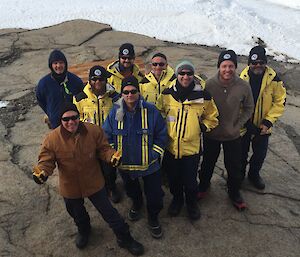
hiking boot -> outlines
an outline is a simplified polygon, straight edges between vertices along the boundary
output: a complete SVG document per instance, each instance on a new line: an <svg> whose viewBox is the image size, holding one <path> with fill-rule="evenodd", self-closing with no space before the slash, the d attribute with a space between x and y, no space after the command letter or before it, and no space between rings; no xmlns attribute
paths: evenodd
<svg viewBox="0 0 300 257"><path fill-rule="evenodd" d="M79 231L76 237L75 243L77 248L82 249L86 247L88 243L89 237L89 233L85 234L80 234Z"/></svg>
<svg viewBox="0 0 300 257"><path fill-rule="evenodd" d="M131 234L129 232L125 235L117 238L117 242L119 246L119 247L127 249L131 254L136 255L138 256L143 254L144 252L144 248L142 244L132 238Z"/></svg>
<svg viewBox="0 0 300 257"><path fill-rule="evenodd" d="M229 197L234 207L238 209L240 211L242 211L246 209L247 208L246 204L239 191L238 191L234 193L230 193L229 191Z"/></svg>
<svg viewBox="0 0 300 257"><path fill-rule="evenodd" d="M148 217L148 224L150 232L152 237L156 239L160 239L161 238L163 234L161 226L158 220L158 218L153 219L153 218Z"/></svg>
<svg viewBox="0 0 300 257"><path fill-rule="evenodd" d="M197 203L195 202L196 203L188 204L187 205L187 211L190 219L193 220L198 220L200 217L201 216L199 207Z"/></svg>
<svg viewBox="0 0 300 257"><path fill-rule="evenodd" d="M180 201L177 201L173 199L168 209L168 214L173 217L178 216L180 212L183 205L184 204Z"/></svg>
<svg viewBox="0 0 300 257"><path fill-rule="evenodd" d="M138 221L141 217L141 206L137 206L136 204L133 204L128 213L128 219L131 221Z"/></svg>
<svg viewBox="0 0 300 257"><path fill-rule="evenodd" d="M119 203L121 199L121 194L117 187L115 187L115 188L111 190L111 201L114 203Z"/></svg>
<svg viewBox="0 0 300 257"><path fill-rule="evenodd" d="M263 180L259 175L255 176L253 176L249 174L248 175L248 179L255 188L261 190L265 189L265 184Z"/></svg>

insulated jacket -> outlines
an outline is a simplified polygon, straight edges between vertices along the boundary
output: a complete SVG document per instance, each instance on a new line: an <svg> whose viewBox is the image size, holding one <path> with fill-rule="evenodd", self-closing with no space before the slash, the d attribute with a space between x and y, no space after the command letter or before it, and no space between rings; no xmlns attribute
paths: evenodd
<svg viewBox="0 0 300 257"><path fill-rule="evenodd" d="M114 88L109 84L106 85L106 92L104 95L97 97L92 91L91 86L88 82L84 89L84 94L85 92L86 97L78 101L74 98L74 103L77 107L80 114L80 121L87 122L95 124L99 126L102 126L112 107L114 101L118 99L119 94L115 92Z"/></svg>
<svg viewBox="0 0 300 257"><path fill-rule="evenodd" d="M52 130L60 125L60 108L63 102L73 102L73 97L83 91L84 85L81 79L74 74L69 72L67 72L65 80L60 84L49 74L43 77L39 82L36 88L36 96L38 103L43 110L49 118Z"/></svg>
<svg viewBox="0 0 300 257"><path fill-rule="evenodd" d="M262 80L261 87L257 102L256 104L254 113L251 119L252 124L254 124L258 129L261 124L265 125L269 128L268 132L271 133L271 128L278 118L283 114L286 98L286 90L283 81L281 81L274 70L266 65L266 69ZM242 72L240 76L245 81L249 82L250 79L249 74L249 66L247 66Z"/></svg>
<svg viewBox="0 0 300 257"><path fill-rule="evenodd" d="M234 76L230 84L225 87L223 83L219 79L219 72L214 77L206 81L206 87L207 91L211 94L214 100L219 111L219 125L214 129L210 132L204 134L210 139L220 141L229 141L237 139L241 136L240 130L251 116L253 112L254 108L253 98L250 86L249 84L242 80L238 76Z"/></svg>
<svg viewBox="0 0 300 257"><path fill-rule="evenodd" d="M103 188L104 184L104 180L99 163L99 159L110 162L111 158L115 151L109 144L103 130L98 126L92 124L80 122L77 133L73 135L61 126L58 127L50 132L46 137L42 145L38 160L38 167L45 172L49 177L53 172L57 164L59 176L59 191L62 196L70 199L88 197Z"/></svg>
<svg viewBox="0 0 300 257"><path fill-rule="evenodd" d="M166 120L169 139L167 150L174 155L176 159L197 154L199 154L201 150L200 137L201 139L201 132L205 131L209 131L218 125L218 110L210 94L204 89L205 83L203 79L195 76L195 86L192 92L188 96L186 100L182 102L178 99L176 85L176 79L173 85L163 91L157 102L157 106Z"/></svg>
<svg viewBox="0 0 300 257"><path fill-rule="evenodd" d="M145 101L150 102L154 104L156 104L157 100L159 96L165 88L169 87L171 84L176 78L174 71L171 67L167 66L167 69L162 71L162 73L158 82L152 72L149 73L141 80L140 85L140 91L142 96L144 97Z"/></svg>
<svg viewBox="0 0 300 257"><path fill-rule="evenodd" d="M160 113L153 104L147 103L141 97L138 101L134 112L129 112L122 97L114 105L110 113L103 126L103 128L108 136L109 141L116 150L122 150L122 162L118 169L125 171L129 171L131 177L145 176L153 173L160 168L160 162L162 158L167 139L167 132L165 123Z"/></svg>
<svg viewBox="0 0 300 257"><path fill-rule="evenodd" d="M111 73L113 75L109 78L108 79L108 83L112 85L115 89L116 92L119 93L121 92L121 83L124 78L124 76L120 73L119 66L119 60L116 61L112 63L107 66L107 71ZM144 75L139 71L139 69L138 65L134 64L133 66L133 70L132 75L140 82L142 79Z"/></svg>

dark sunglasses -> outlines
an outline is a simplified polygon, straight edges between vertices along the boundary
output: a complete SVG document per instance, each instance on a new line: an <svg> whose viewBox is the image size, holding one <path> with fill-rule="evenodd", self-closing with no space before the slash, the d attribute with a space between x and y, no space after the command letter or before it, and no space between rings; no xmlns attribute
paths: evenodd
<svg viewBox="0 0 300 257"><path fill-rule="evenodd" d="M257 64L264 65L265 63L265 61L251 61L251 64L254 65L259 65Z"/></svg>
<svg viewBox="0 0 300 257"><path fill-rule="evenodd" d="M133 60L134 58L135 57L125 56L121 56L120 58L124 60L128 59L129 60Z"/></svg>
<svg viewBox="0 0 300 257"><path fill-rule="evenodd" d="M129 93L133 94L133 95L137 93L139 91L136 89L132 89L134 90L124 90L122 93L125 95L129 95Z"/></svg>
<svg viewBox="0 0 300 257"><path fill-rule="evenodd" d="M106 80L104 79L106 78L100 77L94 76L96 77L91 77L91 79L89 80L96 82L97 80L102 81Z"/></svg>
<svg viewBox="0 0 300 257"><path fill-rule="evenodd" d="M67 122L71 120L75 121L75 119L76 121L79 117L78 113L77 115L64 117L61 118L62 121Z"/></svg>
<svg viewBox="0 0 300 257"><path fill-rule="evenodd" d="M195 74L191 71L187 71L189 72L179 72L178 74L182 76L187 75L188 76L192 76Z"/></svg>
<svg viewBox="0 0 300 257"><path fill-rule="evenodd" d="M151 64L154 66L160 66L161 67L165 65L166 64L162 62L158 63L155 63L155 62Z"/></svg>

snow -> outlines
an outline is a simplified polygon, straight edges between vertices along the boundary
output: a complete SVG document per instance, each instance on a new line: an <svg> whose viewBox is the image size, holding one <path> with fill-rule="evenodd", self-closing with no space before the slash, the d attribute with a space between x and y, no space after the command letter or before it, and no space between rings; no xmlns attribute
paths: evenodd
<svg viewBox="0 0 300 257"><path fill-rule="evenodd" d="M300 0L188 0L184 1L178 0L91 0L87 1L77 0L0 0L0 28L18 28L33 29L48 26L75 19L85 19L109 24L116 30L133 32L174 42L193 43L211 46L218 46L234 50L239 54L248 55L250 49L261 39L265 44L267 49L267 54L274 56L277 60L293 62L300 62Z"/></svg>

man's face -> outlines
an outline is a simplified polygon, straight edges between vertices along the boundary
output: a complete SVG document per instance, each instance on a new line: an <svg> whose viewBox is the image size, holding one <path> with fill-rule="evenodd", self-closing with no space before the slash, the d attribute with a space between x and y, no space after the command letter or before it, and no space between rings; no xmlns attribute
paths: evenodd
<svg viewBox="0 0 300 257"><path fill-rule="evenodd" d="M194 75L193 71L188 69L186 69L182 70L182 71L178 73L177 77L178 81L181 85L181 86L186 88L187 87L194 81Z"/></svg>
<svg viewBox="0 0 300 257"><path fill-rule="evenodd" d="M135 58L131 56L125 55L123 56L121 56L119 57L120 63L124 68L130 68L134 63Z"/></svg>
<svg viewBox="0 0 300 257"><path fill-rule="evenodd" d="M251 63L249 65L250 70L256 75L260 75L264 73L266 68L266 64L265 61L261 60L254 60L256 61L251 61Z"/></svg>
<svg viewBox="0 0 300 257"><path fill-rule="evenodd" d="M52 62L52 69L56 72L54 73L61 74L65 71L65 68L66 66L64 61L59 61L61 60Z"/></svg>
<svg viewBox="0 0 300 257"><path fill-rule="evenodd" d="M159 78L163 70L165 70L167 66L167 62L164 58L157 56L158 57L154 57L151 61L151 63L152 71L151 69L152 73L156 76L155 77Z"/></svg>
<svg viewBox="0 0 300 257"><path fill-rule="evenodd" d="M132 86L128 85L130 86L125 86L122 91L122 96L124 100L127 105L131 105L136 102L139 98L140 93L138 91L136 88L137 87Z"/></svg>
<svg viewBox="0 0 300 257"><path fill-rule="evenodd" d="M230 80L234 77L236 69L235 64L231 61L229 60L225 60L227 61L224 61L220 64L219 71L220 78L225 81L229 81Z"/></svg>
<svg viewBox="0 0 300 257"><path fill-rule="evenodd" d="M91 86L93 93L98 96L104 94L106 90L106 80L105 78L97 77L91 77L89 82Z"/></svg>
<svg viewBox="0 0 300 257"><path fill-rule="evenodd" d="M63 114L61 121L62 126L68 131L73 134L77 131L79 124L79 114L77 112L70 110L72 111L68 111Z"/></svg>

